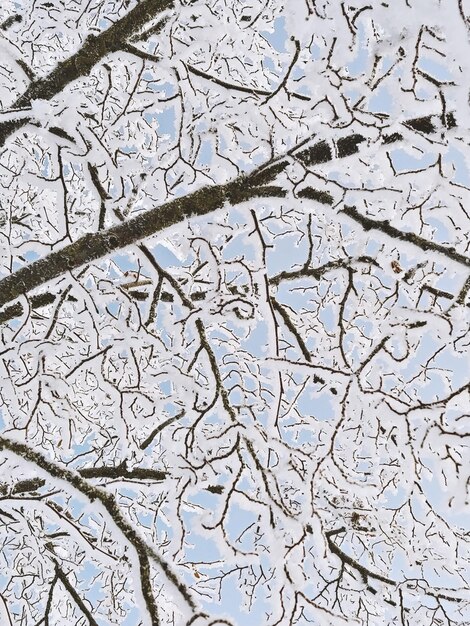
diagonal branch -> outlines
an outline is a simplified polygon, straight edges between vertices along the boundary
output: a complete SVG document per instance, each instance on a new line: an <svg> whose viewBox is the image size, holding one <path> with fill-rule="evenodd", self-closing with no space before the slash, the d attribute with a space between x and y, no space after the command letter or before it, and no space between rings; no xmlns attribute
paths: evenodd
<svg viewBox="0 0 470 626"><path fill-rule="evenodd" d="M91 626L99 626L93 617L90 611L73 586L68 579L66 575L60 567L56 561L55 564L55 571L57 579L61 582L76 604L80 610L87 619L90 625Z"/></svg>
<svg viewBox="0 0 470 626"><path fill-rule="evenodd" d="M127 40L160 13L174 7L174 0L141 0L133 9L110 27L96 36L89 35L79 50L69 58L61 62L46 76L32 81L27 89L12 105L11 109L19 109L31 106L31 102L36 99L49 100L61 92L67 85L90 72L93 67L107 55L124 47ZM9 135L28 123L28 118L17 119L17 120L0 123L0 146L4 144Z"/></svg>
<svg viewBox="0 0 470 626"><path fill-rule="evenodd" d="M152 209L139 216L105 230L85 235L73 243L21 269L0 281L0 307L5 304L64 273L75 269L148 237L175 224L180 223L191 217L205 215L219 209L227 202L235 204L266 193L266 187L252 188L250 176L242 176L227 184L205 187L184 197L173 200ZM276 187L275 195L284 195L283 190Z"/></svg>
<svg viewBox="0 0 470 626"><path fill-rule="evenodd" d="M339 557L341 561L359 572L366 583L369 578L375 579L389 585L397 585L396 581L393 580L374 572L363 566L357 561L342 551L332 539L334 535L346 532L346 530L343 526L342 528L332 530L325 533L329 547L332 553Z"/></svg>
<svg viewBox="0 0 470 626"><path fill-rule="evenodd" d="M398 239L412 244L424 251L432 251L443 255L455 262L466 267L470 267L470 258L456 251L455 248L448 247L428 240L412 232L404 232L391 225L389 221L385 220L375 220L367 217L359 213L355 207L346 206L340 211L361 225L363 229L367 231L373 229L379 230L383 233L395 239Z"/></svg>
<svg viewBox="0 0 470 626"><path fill-rule="evenodd" d="M128 521L124 517L114 497L101 488L90 484L78 474L56 464L25 444L0 436L0 450L7 450L17 456L35 465L53 478L64 481L78 491L91 502L98 501L104 508L116 526L129 543L135 549L139 563L141 588L148 612L151 617L153 626L159 625L159 621L155 599L153 593L149 564L150 559L156 562L166 577L179 592L187 605L194 611L196 606L185 584L180 580L160 554L146 543Z"/></svg>
<svg viewBox="0 0 470 626"><path fill-rule="evenodd" d="M123 248L134 244L163 230L190 218L210 214L226 204L235 205L257 197L286 197L287 189L270 184L287 166L292 158L298 159L307 166L325 162L334 158L331 149L326 141L319 141L299 152L299 148L309 142L309 137L283 155L273 159L249 173L240 176L225 184L204 187L183 197L175 199L153 208L138 216L108 229L85 235L70 245L24 267L0 281L0 307L8 303L68 271L73 270ZM385 221L378 221L360 215L354 207L345 207L340 211L357 222L366 230L376 228L390 236L410 243L422 249L437 252L466 267L470 267L470 259L450 248L425 239L413 233L402 232ZM345 157L357 151L358 135L351 135L337 139L335 143L338 157Z"/></svg>

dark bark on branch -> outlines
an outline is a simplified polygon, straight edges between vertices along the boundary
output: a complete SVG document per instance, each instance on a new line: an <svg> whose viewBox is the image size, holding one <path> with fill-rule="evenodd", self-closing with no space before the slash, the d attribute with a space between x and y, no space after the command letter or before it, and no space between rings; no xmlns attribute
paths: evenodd
<svg viewBox="0 0 470 626"><path fill-rule="evenodd" d="M0 451L7 450L38 467L51 477L64 481L78 491L91 502L98 501L102 504L113 522L136 552L139 561L140 571L140 581L143 595L145 599L147 608L154 626L159 623L155 602L153 597L152 584L148 564L150 559L156 562L167 578L175 585L190 608L194 610L196 606L188 590L182 581L180 581L163 557L159 554L144 541L122 514L119 506L114 497L101 488L90 484L77 473L60 466L46 458L40 453L32 449L25 444L0 436Z"/></svg>
<svg viewBox="0 0 470 626"><path fill-rule="evenodd" d="M270 91L253 87L249 87L226 81L203 71L193 66L186 65L187 70L198 77L202 78L228 89L259 96L266 96L271 99L279 90L279 88L274 92L270 92ZM311 97L295 92L289 94L294 98L305 101L310 101Z"/></svg>
<svg viewBox="0 0 470 626"><path fill-rule="evenodd" d="M114 479L137 480L146 480L160 482L164 480L167 476L166 472L144 468L135 468L129 471L124 463L118 466L114 467L90 467L79 469L78 472L83 478L107 478Z"/></svg>
<svg viewBox="0 0 470 626"><path fill-rule="evenodd" d="M134 244L154 234L192 217L203 216L223 207L225 203L233 205L258 197L284 197L287 192L282 187L267 184L286 168L289 161L285 156L271 161L248 174L243 175L225 184L205 187L197 191L154 208L134 218L105 230L85 235L73 243L21 269L0 281L0 307L39 286L59 276L65 272L73 270L123 248ZM386 221L374 220L360 215L354 207L345 207L342 212L356 221L366 230L376 228L390 236L410 243L424 250L437 252L458 263L470 267L470 259L450 248L427 240L412 233L405 233L393 227ZM306 165L321 163L333 158L332 150L326 141L320 141L299 152L297 147L289 150L288 155L296 159L300 159ZM353 139L352 143L357 144L357 135L352 135ZM304 146L307 139L300 144Z"/></svg>
<svg viewBox="0 0 470 626"><path fill-rule="evenodd" d="M55 566L55 570L57 578L61 582L80 610L87 619L90 625L91 626L98 626L98 623L94 619L90 611L73 586L69 581L69 580L56 561Z"/></svg>
<svg viewBox="0 0 470 626"><path fill-rule="evenodd" d="M329 547L332 553L339 557L341 561L359 572L366 583L369 578L375 579L389 585L397 585L396 581L393 580L373 572L360 564L354 559L343 552L336 544L331 537L346 531L344 527L327 532L326 531L326 536Z"/></svg>
<svg viewBox="0 0 470 626"><path fill-rule="evenodd" d="M373 229L379 230L390 237L410 243L424 251L432 251L443 255L455 262L470 268L470 258L457 252L455 248L447 247L424 238L411 232L404 232L391 225L389 221L385 220L375 220L367 217L360 214L355 207L350 207L346 206L340 211L361 225L363 229L367 231Z"/></svg>
<svg viewBox="0 0 470 626"><path fill-rule="evenodd" d="M108 54L120 50L127 40L161 12L173 8L175 0L141 0L129 13L113 24L110 28L96 36L89 35L82 46L74 55L59 63L49 75L32 81L28 88L15 102L11 108L18 109L29 107L33 99L49 100L61 92L68 84L89 73L92 68ZM5 140L14 132L29 122L28 118L5 122L0 124L0 146L4 144Z"/></svg>
<svg viewBox="0 0 470 626"><path fill-rule="evenodd" d="M0 307L5 304L68 271L73 270L148 237L175 224L180 223L189 218L208 214L222 207L225 202L236 204L264 194L268 190L276 189L276 195L284 195L283 189L268 187L254 188L250 185L251 181L250 176L243 176L225 185L205 187L184 197L176 199L154 208L139 216L109 229L86 235L60 250L53 252L48 256L22 268L13 274L0 281Z"/></svg>
<svg viewBox="0 0 470 626"><path fill-rule="evenodd" d="M310 353L300 333L298 332L297 328L290 318L285 308L271 295L271 300L274 310L277 311L287 328L295 338L302 353L304 357L307 362L311 362L312 358Z"/></svg>

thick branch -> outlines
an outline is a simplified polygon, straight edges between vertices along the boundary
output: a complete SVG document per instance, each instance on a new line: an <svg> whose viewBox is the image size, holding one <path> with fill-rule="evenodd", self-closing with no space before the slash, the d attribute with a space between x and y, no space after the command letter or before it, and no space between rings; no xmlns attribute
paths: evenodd
<svg viewBox="0 0 470 626"><path fill-rule="evenodd" d="M90 484L78 474L60 466L48 459L38 452L19 442L13 441L0 435L0 450L7 450L35 465L52 477L66 482L78 491L91 502L99 501L103 506L116 526L127 540L135 549L138 557L141 575L140 580L143 595L145 599L147 609L154 625L159 623L152 587L149 568L149 558L156 562L167 578L178 590L185 601L193 611L196 607L187 587L177 577L163 557L147 544L123 516L114 497L101 488Z"/></svg>
<svg viewBox="0 0 470 626"><path fill-rule="evenodd" d="M92 68L108 54L121 49L128 39L146 24L161 12L173 8L175 0L141 0L131 11L115 23L108 29L97 36L89 35L80 49L72 56L58 64L47 76L32 81L27 89L16 101L11 108L18 109L29 107L33 99L49 100L61 92L68 84L89 73ZM27 123L29 119L25 118L0 124L0 146L3 145L9 135Z"/></svg>
<svg viewBox="0 0 470 626"><path fill-rule="evenodd" d="M205 187L184 197L173 200L154 208L139 216L109 229L87 234L68 246L22 268L13 274L0 281L0 307L9 302L67 271L71 271L120 249L133 244L175 224L183 222L190 217L206 215L222 207L225 202L236 204L265 193L267 187L254 188L250 185L251 181L250 176L242 176L227 184ZM278 196L283 194L281 188L276 188Z"/></svg>
<svg viewBox="0 0 470 626"><path fill-rule="evenodd" d="M84 478L103 478L131 480L153 481L160 482L164 480L167 476L166 472L144 468L135 468L131 470L128 469L124 463L115 467L109 466L81 468L77 472Z"/></svg>
<svg viewBox="0 0 470 626"><path fill-rule="evenodd" d="M273 159L249 174L244 174L228 183L220 185L207 186L197 191L154 208L134 218L105 230L85 235L73 243L21 269L0 281L0 307L39 286L61 275L116 251L136 243L158 232L192 217L206 215L223 207L225 203L232 205L247 201L256 197L284 197L287 192L281 187L268 184L288 165L289 161L286 157ZM470 259L450 248L438 244L411 233L405 233L393 227L386 221L377 221L360 215L354 207L345 207L342 212L356 221L366 230L376 228L390 236L410 243L424 250L431 250L444 255L456 262L470 267ZM310 164L324 161L333 158L331 150L323 150L323 143L327 146L326 142L321 141L301 152L291 149L288 154ZM304 140L302 146L308 141Z"/></svg>

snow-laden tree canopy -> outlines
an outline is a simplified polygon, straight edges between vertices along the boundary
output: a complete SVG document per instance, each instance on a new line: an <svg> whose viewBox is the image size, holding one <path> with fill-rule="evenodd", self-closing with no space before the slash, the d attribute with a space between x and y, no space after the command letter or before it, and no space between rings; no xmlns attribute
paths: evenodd
<svg viewBox="0 0 470 626"><path fill-rule="evenodd" d="M116 0L3 0L0 9L0 541L0 624L11 626L267 625L460 626L469 625L469 395L470 185L469 144L470 8L466 0Z"/></svg>

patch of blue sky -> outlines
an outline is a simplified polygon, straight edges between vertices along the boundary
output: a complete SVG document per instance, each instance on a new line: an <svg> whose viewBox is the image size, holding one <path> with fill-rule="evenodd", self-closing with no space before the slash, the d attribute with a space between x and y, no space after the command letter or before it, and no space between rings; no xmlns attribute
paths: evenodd
<svg viewBox="0 0 470 626"><path fill-rule="evenodd" d="M336 332L337 326L338 321L336 313L336 308L332 305L327 305L320 310L319 316L318 316L324 327L327 332L334 333Z"/></svg>
<svg viewBox="0 0 470 626"><path fill-rule="evenodd" d="M392 96L386 86L384 86L374 91L373 94L369 100L368 109L371 112L392 114L394 102Z"/></svg>
<svg viewBox="0 0 470 626"><path fill-rule="evenodd" d="M148 81L148 86L152 91L159 92L163 91L166 97L171 97L176 94L176 89L175 84L167 82L159 82L155 74L150 71L146 71L143 75L144 80Z"/></svg>
<svg viewBox="0 0 470 626"><path fill-rule="evenodd" d="M446 351L441 351L433 361L433 366L447 370L449 370L448 374L452 381L452 388L455 389L464 385L468 380L468 372L470 365L470 358L467 356L456 357L453 353Z"/></svg>
<svg viewBox="0 0 470 626"><path fill-rule="evenodd" d="M327 175L330 180L338 182L342 186L348 188L352 186L356 186L355 182L351 184L351 174L347 171L343 172L337 171L332 171Z"/></svg>
<svg viewBox="0 0 470 626"><path fill-rule="evenodd" d="M122 254L114 254L111 258L112 260L123 272L128 271L138 271L138 265L134 259L134 255ZM110 278L113 279L120 277L110 264Z"/></svg>
<svg viewBox="0 0 470 626"><path fill-rule="evenodd" d="M416 90L416 98L420 100L425 101L434 100L435 96L435 91L430 87L420 85ZM412 110L410 113L413 114Z"/></svg>
<svg viewBox="0 0 470 626"><path fill-rule="evenodd" d="M12 259L12 272L14 272L18 270L23 267L24 267L24 262L23 262L16 258ZM25 237L25 239L28 238L29 240L29 237Z"/></svg>
<svg viewBox="0 0 470 626"><path fill-rule="evenodd" d="M171 417L175 417L175 416L180 414L181 412L181 406L177 405L171 401L165 404L163 408L167 415ZM167 389L168 387L171 391L172 385L172 384L170 380L165 382L169 383ZM167 418L165 417L161 416L160 420L163 421Z"/></svg>
<svg viewBox="0 0 470 626"><path fill-rule="evenodd" d="M255 150L257 151L251 153L250 158L250 164L251 166L255 166L263 164L266 160L266 156L264 152L261 150ZM247 169L252 169L252 167L251 167Z"/></svg>
<svg viewBox="0 0 470 626"><path fill-rule="evenodd" d="M265 56L263 58L263 66L270 71L276 74L278 73L275 65L271 57Z"/></svg>
<svg viewBox="0 0 470 626"><path fill-rule="evenodd" d="M345 352L348 356L349 361L352 362L353 366L355 365L359 366L364 357L363 352L363 347L357 344L357 340L355 334L351 333L346 333L343 342L343 347Z"/></svg>
<svg viewBox="0 0 470 626"><path fill-rule="evenodd" d="M204 423L210 425L221 425L221 424L225 425L225 416L220 412L216 411L209 414L206 414L204 418Z"/></svg>
<svg viewBox="0 0 470 626"><path fill-rule="evenodd" d="M121 303L119 302L109 302L106 306L107 311L112 315L115 317L118 317L120 311Z"/></svg>
<svg viewBox="0 0 470 626"><path fill-rule="evenodd" d="M254 511L248 510L236 503L232 501L228 512L226 528L227 535L232 543L237 545L242 549L250 549L252 543L247 532L241 538L240 536L247 528L258 520L259 513ZM247 490L249 494L249 488Z"/></svg>
<svg viewBox="0 0 470 626"><path fill-rule="evenodd" d="M159 127L159 131L165 134L168 134L172 139L176 139L176 110L174 106L165 108L165 110L157 114L157 120Z"/></svg>
<svg viewBox="0 0 470 626"><path fill-rule="evenodd" d="M41 169L41 174L46 178L50 177L51 167L51 163L49 158L47 154L43 157L43 161Z"/></svg>
<svg viewBox="0 0 470 626"><path fill-rule="evenodd" d="M452 81L453 77L448 65L443 65L426 56L420 56L418 63L418 67L425 72L440 81Z"/></svg>
<svg viewBox="0 0 470 626"><path fill-rule="evenodd" d="M240 479L237 484L237 488L238 490L243 492L244 493L251 493L253 490L253 481L248 472L245 472Z"/></svg>
<svg viewBox="0 0 470 626"><path fill-rule="evenodd" d="M151 126L153 122L157 119L158 113L159 112L153 112L148 111L144 112L143 116L146 122Z"/></svg>
<svg viewBox="0 0 470 626"><path fill-rule="evenodd" d="M392 565L390 573L390 577L395 579L401 581L407 578L421 578L420 572L417 566L412 567L404 550L400 550L397 545L392 557Z"/></svg>
<svg viewBox="0 0 470 626"><path fill-rule="evenodd" d="M281 16L274 20L274 27L272 32L268 31L261 31L261 34L270 44L277 52L285 52L286 48L286 42L289 37L285 27L286 23L285 17Z"/></svg>
<svg viewBox="0 0 470 626"><path fill-rule="evenodd" d="M227 152L230 152L229 147L223 133L219 133L219 151L222 155Z"/></svg>
<svg viewBox="0 0 470 626"><path fill-rule="evenodd" d="M436 159L435 155L430 153L424 154L418 157L414 156L404 149L398 148L389 152L394 167L397 173L426 169L435 163Z"/></svg>
<svg viewBox="0 0 470 626"><path fill-rule="evenodd" d="M136 514L138 521L138 525L147 529L151 529L154 521L155 516L153 511L149 511L140 509Z"/></svg>
<svg viewBox="0 0 470 626"><path fill-rule="evenodd" d="M35 252L30 250L23 254L23 257L27 260L25 261L31 262L35 261L40 258L40 255Z"/></svg>
<svg viewBox="0 0 470 626"><path fill-rule="evenodd" d="M202 561L206 562L217 561L222 557L216 543L212 539L208 539L198 534L193 530L186 533L187 541L185 545L185 556L187 560L198 563ZM182 515L186 529L191 527L191 517L197 513L185 511ZM199 511L196 515L200 515Z"/></svg>
<svg viewBox="0 0 470 626"><path fill-rule="evenodd" d="M3 574L0 570L0 590L3 592L11 580L11 575L9 575Z"/></svg>
<svg viewBox="0 0 470 626"><path fill-rule="evenodd" d="M380 60L382 61L380 69L380 76L382 76L387 72L389 71L396 61L396 57L394 56L385 56Z"/></svg>
<svg viewBox="0 0 470 626"><path fill-rule="evenodd" d="M355 320L355 325L359 328L361 329L365 336L370 338L373 332L374 328L374 324L369 320L368 319L360 317Z"/></svg>
<svg viewBox="0 0 470 626"><path fill-rule="evenodd" d="M213 142L208 139L204 139L201 144L198 155L197 162L198 166L204 167L210 165L214 156Z"/></svg>
<svg viewBox="0 0 470 626"><path fill-rule="evenodd" d="M447 272L443 272L438 278L435 284L436 287L440 289L456 292L461 289L463 281L466 279L461 273L457 272L453 273Z"/></svg>
<svg viewBox="0 0 470 626"><path fill-rule="evenodd" d="M152 247L151 250L157 261L162 267L166 269L170 267L178 266L180 265L180 261L172 251L168 247L160 243L158 243Z"/></svg>
<svg viewBox="0 0 470 626"><path fill-rule="evenodd" d="M315 393L315 385L310 385L300 397L297 405L300 412L304 415L310 415L320 421L328 421L335 418L335 409L332 400L331 393L325 391L320 393Z"/></svg>
<svg viewBox="0 0 470 626"><path fill-rule="evenodd" d="M222 501L223 496L209 492L204 490L191 494L187 499L188 502L198 505L209 511L214 511L218 509L218 506ZM216 480L213 480L210 484L224 485L228 481L228 476L218 476Z"/></svg>
<svg viewBox="0 0 470 626"><path fill-rule="evenodd" d="M174 141L176 137L176 108L173 106L167 106L161 111L157 111L151 112L147 110L144 114L144 119L150 124L156 121L158 126L159 135L168 135Z"/></svg>
<svg viewBox="0 0 470 626"><path fill-rule="evenodd" d="M318 438L317 434L310 425L299 425L294 421L290 424L284 424L283 437L287 443L293 446L300 447L307 445L313 445L318 444Z"/></svg>
<svg viewBox="0 0 470 626"><path fill-rule="evenodd" d="M120 147L120 151L126 154L136 154L138 151L138 149L136 145L125 145Z"/></svg>
<svg viewBox="0 0 470 626"><path fill-rule="evenodd" d="M451 234L448 229L446 225L439 219L435 217L427 217L426 220L427 224L433 229L433 234L432 236L433 240L439 243L450 242L452 238Z"/></svg>
<svg viewBox="0 0 470 626"><path fill-rule="evenodd" d="M277 294L279 301L288 305L299 311L303 308L308 307L313 296L315 296L316 292L312 290L315 281L307 281L305 280L301 282L303 288L299 289L295 288L296 281L290 281L279 286Z"/></svg>
<svg viewBox="0 0 470 626"><path fill-rule="evenodd" d="M141 614L141 609L135 607L130 607L126 608L126 615L122 622L121 621L121 626L135 626L142 623L140 619Z"/></svg>
<svg viewBox="0 0 470 626"><path fill-rule="evenodd" d="M387 508L392 509L398 508L402 506L408 499L409 491L402 486L403 485L399 485L395 488L392 486L387 487L383 494L385 500L385 504Z"/></svg>
<svg viewBox="0 0 470 626"><path fill-rule="evenodd" d="M265 347L268 341L269 333L267 324L264 322L260 322L254 326L248 337L240 342L242 348L249 351L254 348L258 351L260 346Z"/></svg>
<svg viewBox="0 0 470 626"><path fill-rule="evenodd" d="M366 254L370 256L376 256L379 252L381 249L383 245L383 241L380 241L376 239L374 239L373 235L368 238L366 245L365 251L365 255Z"/></svg>
<svg viewBox="0 0 470 626"><path fill-rule="evenodd" d="M172 389L171 381L169 379L167 380L159 380L158 383L158 387L161 391L163 394L168 395L171 393Z"/></svg>
<svg viewBox="0 0 470 626"><path fill-rule="evenodd" d="M171 540L174 535L173 527L171 523L166 516L159 513L158 515L154 516L153 521L157 536L160 537L164 536Z"/></svg>
<svg viewBox="0 0 470 626"><path fill-rule="evenodd" d="M253 144L251 140L252 139L240 139L238 143L239 146L242 150L251 152L253 149Z"/></svg>
<svg viewBox="0 0 470 626"><path fill-rule="evenodd" d="M370 461L366 459L361 459L357 464L354 470L357 475L357 479L362 482L366 482L370 479L368 477L371 472L372 466Z"/></svg>
<svg viewBox="0 0 470 626"><path fill-rule="evenodd" d="M362 96L361 92L359 89L353 88L346 88L343 93L344 96L349 100L351 104L355 104Z"/></svg>
<svg viewBox="0 0 470 626"><path fill-rule="evenodd" d="M450 146L443 156L444 163L451 163L454 169L454 174L452 178L452 182L470 187L470 171L464 156L457 148Z"/></svg>
<svg viewBox="0 0 470 626"><path fill-rule="evenodd" d="M129 499L133 501L135 500L136 496L136 490L129 484L125 484L120 487L119 492L119 496L125 499Z"/></svg>
<svg viewBox="0 0 470 626"><path fill-rule="evenodd" d="M314 42L313 42L311 46L310 45L311 57L314 60L319 60L323 58L324 56L324 52L320 46Z"/></svg>
<svg viewBox="0 0 470 626"><path fill-rule="evenodd" d="M301 262L306 258L307 247L308 243L303 240L299 242L299 237L295 235L290 237L286 236L279 239L276 243L274 248L268 249L266 257L266 261L267 269L269 274L276 274L286 269L286 259L289 259L290 263Z"/></svg>
<svg viewBox="0 0 470 626"><path fill-rule="evenodd" d="M81 443L77 442L72 445L71 450L71 457L75 456L75 455L84 453L92 450L92 444L95 439L96 435L94 433L87 436Z"/></svg>
<svg viewBox="0 0 470 626"><path fill-rule="evenodd" d="M84 588L89 587L86 593L87 599L94 604L105 599L106 594L101 583L97 577L102 573L102 569L97 567L91 560L87 560L78 577Z"/></svg>
<svg viewBox="0 0 470 626"><path fill-rule="evenodd" d="M358 28L358 41L356 54L354 58L346 67L350 76L357 77L364 73L367 68L369 61L370 52L365 45L366 41L366 36L364 24L360 21Z"/></svg>
<svg viewBox="0 0 470 626"><path fill-rule="evenodd" d="M305 77L305 74L302 68L295 66L297 67L294 67L290 75L290 79L296 81Z"/></svg>

